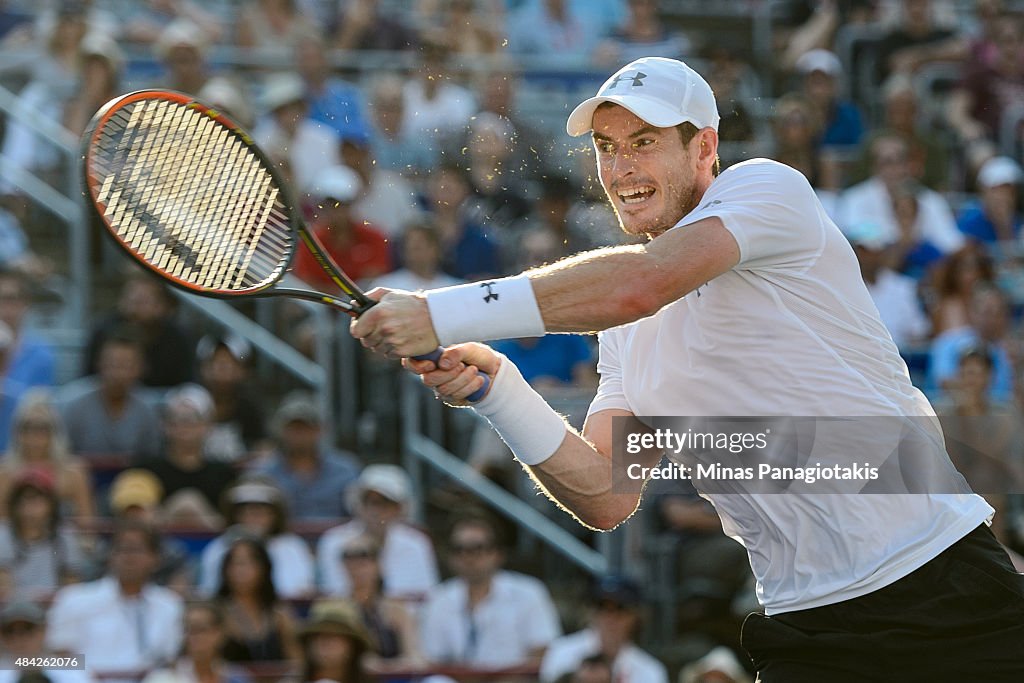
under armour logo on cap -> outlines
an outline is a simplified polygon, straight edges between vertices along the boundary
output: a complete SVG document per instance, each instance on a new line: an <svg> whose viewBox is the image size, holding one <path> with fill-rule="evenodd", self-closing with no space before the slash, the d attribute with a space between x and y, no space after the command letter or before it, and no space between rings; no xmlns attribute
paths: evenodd
<svg viewBox="0 0 1024 683"><path fill-rule="evenodd" d="M633 74L624 73L616 76L607 87L606 90L614 89L618 84L621 81L627 80L632 82L632 87L643 86L642 80L647 77L647 74L638 71Z"/></svg>

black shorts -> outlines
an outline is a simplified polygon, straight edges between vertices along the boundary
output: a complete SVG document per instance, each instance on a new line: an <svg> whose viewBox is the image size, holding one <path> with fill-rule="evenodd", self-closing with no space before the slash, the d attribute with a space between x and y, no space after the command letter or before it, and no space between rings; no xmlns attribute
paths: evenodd
<svg viewBox="0 0 1024 683"><path fill-rule="evenodd" d="M826 606L774 615L750 614L743 623L742 644L755 663L761 683L964 683L1024 682L1024 576L1015 571L1006 554L987 526L982 525L914 572L888 586L861 597Z"/></svg>

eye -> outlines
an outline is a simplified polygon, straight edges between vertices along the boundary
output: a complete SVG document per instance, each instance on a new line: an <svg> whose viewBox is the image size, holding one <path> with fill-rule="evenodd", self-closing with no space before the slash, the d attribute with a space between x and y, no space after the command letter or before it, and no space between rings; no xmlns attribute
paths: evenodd
<svg viewBox="0 0 1024 683"><path fill-rule="evenodd" d="M640 138L633 143L634 148L641 148L646 147L655 143L655 140L652 138Z"/></svg>
<svg viewBox="0 0 1024 683"><path fill-rule="evenodd" d="M598 152L605 155L613 154L615 150L613 143L609 142L597 142L597 148Z"/></svg>

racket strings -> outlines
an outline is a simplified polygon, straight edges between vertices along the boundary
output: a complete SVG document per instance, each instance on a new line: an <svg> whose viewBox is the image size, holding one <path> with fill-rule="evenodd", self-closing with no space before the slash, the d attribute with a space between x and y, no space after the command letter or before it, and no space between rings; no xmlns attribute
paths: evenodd
<svg viewBox="0 0 1024 683"><path fill-rule="evenodd" d="M130 104L109 117L94 139L90 175L106 218L116 235L135 253L156 268L191 285L211 290L234 291L257 289L274 281L285 267L294 246L288 213L273 178L250 148L224 126L194 108L171 101L153 99Z"/></svg>

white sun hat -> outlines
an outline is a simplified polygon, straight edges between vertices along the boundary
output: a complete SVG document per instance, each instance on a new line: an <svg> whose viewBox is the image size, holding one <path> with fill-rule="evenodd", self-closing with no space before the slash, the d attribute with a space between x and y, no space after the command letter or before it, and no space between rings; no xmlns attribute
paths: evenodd
<svg viewBox="0 0 1024 683"><path fill-rule="evenodd" d="M601 86L596 95L579 104L569 116L566 129L571 136L580 136L592 130L593 113L601 103L611 102L622 106L649 124L661 128L673 127L687 121L699 129L711 127L717 131L720 119L714 94L709 84L698 73L681 61L658 57L645 57L632 62L615 73Z"/></svg>

